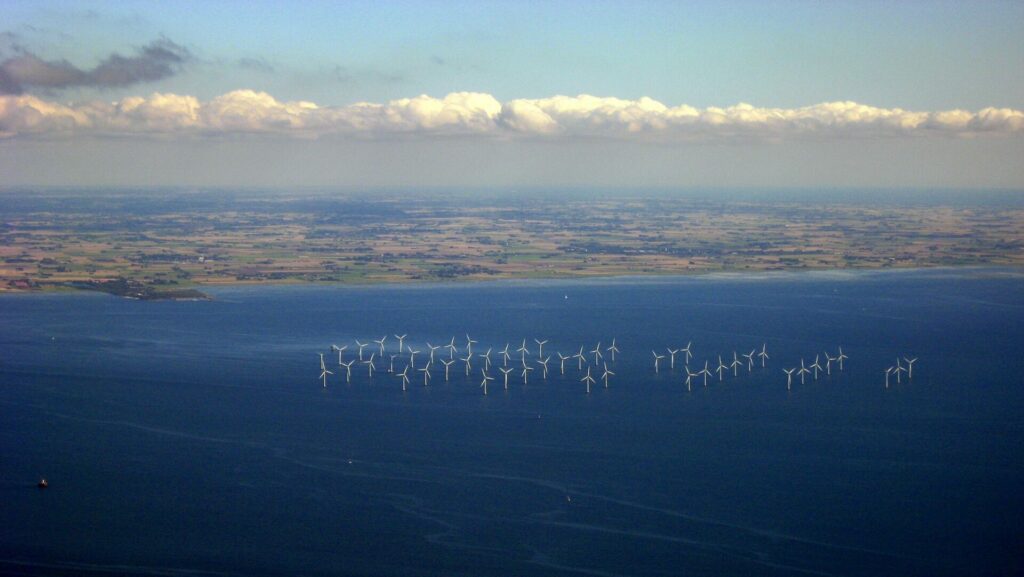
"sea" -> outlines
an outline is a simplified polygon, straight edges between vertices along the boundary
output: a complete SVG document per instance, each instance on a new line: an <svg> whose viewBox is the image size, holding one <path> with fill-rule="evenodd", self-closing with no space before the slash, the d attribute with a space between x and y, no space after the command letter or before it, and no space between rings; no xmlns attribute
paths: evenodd
<svg viewBox="0 0 1024 577"><path fill-rule="evenodd" d="M617 576L681 575L990 576L1024 575L1024 271L1017 269L951 269L727 274L679 277L364 286L234 286L209 289L213 300L144 302L91 293L5 295L0 300L0 575ZM421 371L432 347L455 343L464 358L467 336L475 341L469 377L458 359L443 378L448 349L438 348L427 385ZM407 365L409 345L419 350L406 392L396 374ZM783 369L813 365L816 356L824 370L788 381ZM898 359L915 358L912 375L884 376ZM345 346L342 361L356 360L349 381L331 345ZM358 359L357 339L374 358L375 375ZM582 346L587 364L570 358L562 375L557 354L575 355ZM512 357L507 389L500 369L506 344ZM545 380L535 338L552 359ZM741 363L718 376L718 356L731 365L734 352ZM677 352L673 368L668 350L689 345L692 358ZM521 378L524 339L532 372ZM707 361L712 377L687 378ZM488 395L480 386L490 348ZM588 395L583 378L588 368L597 381ZM842 348L845 364L825 362ZM373 340L386 336L384 360ZM320 354L331 374L320 381ZM406 335L401 356L395 335Z"/></svg>

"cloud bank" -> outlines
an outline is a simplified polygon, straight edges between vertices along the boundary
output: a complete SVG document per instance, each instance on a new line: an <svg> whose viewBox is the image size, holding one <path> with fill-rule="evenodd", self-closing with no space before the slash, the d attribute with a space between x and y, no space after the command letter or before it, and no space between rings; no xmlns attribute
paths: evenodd
<svg viewBox="0 0 1024 577"><path fill-rule="evenodd" d="M0 136L10 138L102 136L205 137L255 135L311 138L333 136L374 139L426 136L460 136L545 139L596 138L658 142L823 138L828 139L888 136L971 136L985 133L1024 134L1024 111L1007 108L986 108L979 110L914 111L882 108L846 101L822 103L798 108L764 108L741 103L733 106L700 108L684 105L670 107L648 97L633 100L585 95L501 101L486 93L458 92L439 98L424 95L381 103L362 102L344 106L322 106L306 101L279 101L265 92L238 90L204 101L188 95L154 93L147 97L128 97L112 102L58 103L27 94L0 96ZM111 74L99 75L111 82L126 82L139 76ZM55 81L40 72L35 78L36 86ZM95 76L105 67L103 63L89 74Z"/></svg>
<svg viewBox="0 0 1024 577"><path fill-rule="evenodd" d="M103 88L121 87L164 79L177 73L181 66L191 59L191 54L186 48L166 39L160 39L140 48L134 56L123 56L117 53L112 53L91 70L80 69L66 60L43 60L31 52L21 50L19 54L0 62L0 94L21 94L29 90L55 90L85 86Z"/></svg>

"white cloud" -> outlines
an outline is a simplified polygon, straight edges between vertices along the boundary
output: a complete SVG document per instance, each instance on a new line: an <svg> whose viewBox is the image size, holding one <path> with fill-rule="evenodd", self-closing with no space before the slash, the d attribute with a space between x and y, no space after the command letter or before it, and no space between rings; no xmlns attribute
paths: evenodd
<svg viewBox="0 0 1024 577"><path fill-rule="evenodd" d="M751 139L833 138L837 139L861 136L973 135L980 133L1024 133L1024 111L1002 108L987 108L974 112L964 110L924 111L879 108L854 102L828 102L800 108L760 108L748 104L700 109L685 105L671 107L647 97L633 100L585 95L513 100L502 103L487 93L459 92L440 98L423 95L380 103L363 103L330 107L304 101L281 102L265 92L237 90L203 102L192 96L155 93L147 97L128 97L115 102L57 103L29 95L0 96L0 137L72 135L210 135L259 134L307 137L334 135L369 138L391 135L485 135L508 138L527 136L552 139L578 137L664 141Z"/></svg>

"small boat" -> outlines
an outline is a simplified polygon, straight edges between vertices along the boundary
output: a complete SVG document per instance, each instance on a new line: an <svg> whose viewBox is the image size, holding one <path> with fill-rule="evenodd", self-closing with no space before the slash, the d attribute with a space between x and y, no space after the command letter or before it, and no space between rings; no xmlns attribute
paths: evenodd
<svg viewBox="0 0 1024 577"><path fill-rule="evenodd" d="M44 489L48 487L48 482L45 478L41 478L39 482L37 483L37 487L41 489Z"/></svg>

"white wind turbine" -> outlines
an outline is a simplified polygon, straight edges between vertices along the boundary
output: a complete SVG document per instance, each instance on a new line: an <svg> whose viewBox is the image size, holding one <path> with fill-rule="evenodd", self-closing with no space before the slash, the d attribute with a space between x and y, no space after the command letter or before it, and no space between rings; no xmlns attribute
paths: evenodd
<svg viewBox="0 0 1024 577"><path fill-rule="evenodd" d="M701 372L692 373L689 369L687 364L685 368L687 375L685 382L686 386L687 384L688 391L692 391L692 386L691 382L693 377L701 376Z"/></svg>
<svg viewBox="0 0 1024 577"><path fill-rule="evenodd" d="M338 355L338 362L339 366L342 365L343 358L342 355L343 351L349 347L347 345L341 346L333 345L332 343L331 347L332 351L337 351Z"/></svg>
<svg viewBox="0 0 1024 577"><path fill-rule="evenodd" d="M904 357L904 361L908 364L907 365L908 380L912 380L912 371L913 363L919 359L915 358L911 359Z"/></svg>
<svg viewBox="0 0 1024 577"><path fill-rule="evenodd" d="M405 368L402 372L394 376L402 378L402 390L405 391L407 390L407 386L409 383L409 379L407 375L409 368L407 364Z"/></svg>
<svg viewBox="0 0 1024 577"><path fill-rule="evenodd" d="M464 361L465 365L465 370L467 378L468 377L472 368L471 363L472 355L470 351L465 358L460 358L460 360Z"/></svg>
<svg viewBox="0 0 1024 577"><path fill-rule="evenodd" d="M707 387L707 380L711 373L708 368L708 362L709 361L705 360L705 364L703 370L699 373L704 376L704 386Z"/></svg>
<svg viewBox="0 0 1024 577"><path fill-rule="evenodd" d="M894 371L894 367L889 367L885 369L885 388L888 389L889 387L889 378L890 374Z"/></svg>
<svg viewBox="0 0 1024 577"><path fill-rule="evenodd" d="M452 360L446 360L442 359L441 362L445 367L445 381L448 382L449 378L449 369L451 365L456 361Z"/></svg>
<svg viewBox="0 0 1024 577"><path fill-rule="evenodd" d="M373 373L376 368L374 363L375 353L373 353L368 361L363 361L363 364L367 365L368 369L368 375L371 379L373 377Z"/></svg>
<svg viewBox="0 0 1024 577"><path fill-rule="evenodd" d="M571 356L563 356L560 352L556 352L559 358L560 364L560 372L563 376L564 374L564 369L565 361L572 358Z"/></svg>
<svg viewBox="0 0 1024 577"><path fill-rule="evenodd" d="M535 361L543 367L543 379L546 381L548 373L548 363L551 359L550 354L548 357L542 360Z"/></svg>
<svg viewBox="0 0 1024 577"><path fill-rule="evenodd" d="M601 344L602 343L598 342L595 348L589 352L594 354L594 361L595 367L599 362L603 355L601 351Z"/></svg>
<svg viewBox="0 0 1024 577"><path fill-rule="evenodd" d="M509 348L509 344L507 341L505 348L499 353L503 358L503 366L508 366L508 362L510 359Z"/></svg>
<svg viewBox="0 0 1024 577"><path fill-rule="evenodd" d="M670 369L674 371L674 360L676 355L679 351L679 349L673 349L666 347L667 351L670 355Z"/></svg>
<svg viewBox="0 0 1024 577"><path fill-rule="evenodd" d="M362 343L357 339L356 338L355 342L358 347L358 353L359 361L362 362L363 360L363 349L368 345L364 343Z"/></svg>
<svg viewBox="0 0 1024 577"><path fill-rule="evenodd" d="M720 383L723 379L723 375L728 368L728 366L723 363L721 355L718 355L718 365L715 370L718 374Z"/></svg>
<svg viewBox="0 0 1024 577"><path fill-rule="evenodd" d="M840 346L838 350L839 352L837 359L839 363L840 372L844 370L843 364L843 361L848 358L843 352L841 346Z"/></svg>
<svg viewBox="0 0 1024 577"><path fill-rule="evenodd" d="M524 385L526 385L528 380L528 372L534 370L533 368L528 366L524 364L521 375L522 376Z"/></svg>
<svg viewBox="0 0 1024 577"><path fill-rule="evenodd" d="M489 370L491 363L490 356L492 348L488 348L486 352L482 354L478 354L479 357L484 358L484 364L485 362L484 370Z"/></svg>
<svg viewBox="0 0 1024 577"><path fill-rule="evenodd" d="M692 356L691 349L692 341L689 341L686 347L680 347L680 351L685 353L686 357L685 358L685 362L688 366L688 362L692 359L693 355Z"/></svg>
<svg viewBox="0 0 1024 577"><path fill-rule="evenodd" d="M749 354L746 353L742 355L747 358L748 373L752 372L753 364L754 363L753 359L756 353L756 349L752 349Z"/></svg>
<svg viewBox="0 0 1024 577"><path fill-rule="evenodd" d="M814 380L817 380L819 371L823 369L822 368L819 362L819 355L816 354L815 361L810 367L814 369Z"/></svg>
<svg viewBox="0 0 1024 577"><path fill-rule="evenodd" d="M658 355L656 351L652 350L652 354L654 357L654 367L657 374L659 371L659 361L665 357L662 355Z"/></svg>
<svg viewBox="0 0 1024 577"><path fill-rule="evenodd" d="M380 339L374 339L374 342L379 345L379 354L382 359L385 353L385 349L384 342L386 341L387 335L386 335Z"/></svg>
<svg viewBox="0 0 1024 577"><path fill-rule="evenodd" d="M595 379L591 375L591 370L589 366L586 374L581 380L581 382L585 382L587 386L586 390L587 394L591 394L591 385L596 383Z"/></svg>
<svg viewBox="0 0 1024 577"><path fill-rule="evenodd" d="M456 351L457 347L454 343L456 337L452 336L449 344L445 346L449 351L450 355L449 359L454 361L454 355Z"/></svg>
<svg viewBox="0 0 1024 577"><path fill-rule="evenodd" d="M603 379L604 383L604 387L607 389L609 386L609 377L615 375L615 373L609 370L606 363L604 363L603 366L604 371L601 378Z"/></svg>
<svg viewBox="0 0 1024 577"><path fill-rule="evenodd" d="M410 355L410 365L415 369L415 355L422 351L415 349L410 345L407 349Z"/></svg>
<svg viewBox="0 0 1024 577"><path fill-rule="evenodd" d="M521 361L525 364L525 356L530 353L526 347L526 341L527 340L523 339L522 344L516 351L521 353Z"/></svg>
<svg viewBox="0 0 1024 577"><path fill-rule="evenodd" d="M738 359L737 353L738 352L734 351L733 356L733 360L730 366L733 370L734 374L734 377L738 377L738 367L742 365L742 364Z"/></svg>
<svg viewBox="0 0 1024 577"><path fill-rule="evenodd" d="M394 354L390 354L389 357L389 365L388 372L390 373L394 373L394 360L398 355Z"/></svg>
<svg viewBox="0 0 1024 577"><path fill-rule="evenodd" d="M483 394L486 395L488 394L487 389L487 385L488 381L495 380L491 377L482 369L483 379L480 386L483 388Z"/></svg>
<svg viewBox="0 0 1024 577"><path fill-rule="evenodd" d="M537 354L538 358L543 357L543 352L542 354L543 346L546 342L547 344L548 340L544 340L542 341L535 338L533 339L538 345L538 352Z"/></svg>
<svg viewBox="0 0 1024 577"><path fill-rule="evenodd" d="M435 359L435 351L442 347L430 345L429 341L425 343L429 350L429 363L433 363Z"/></svg>
<svg viewBox="0 0 1024 577"><path fill-rule="evenodd" d="M472 344L474 344L478 343L478 341L471 339L469 335L467 333L466 335L467 344L466 346L467 354L472 354Z"/></svg>
<svg viewBox="0 0 1024 577"><path fill-rule="evenodd" d="M615 354L620 352L616 345L616 340L614 337L610 346L605 350L611 353L611 360L615 363Z"/></svg>
<svg viewBox="0 0 1024 577"><path fill-rule="evenodd" d="M787 390L791 390L792 381L792 377L793 373L798 369L792 368L790 369L782 369L787 375Z"/></svg>
<svg viewBox="0 0 1024 577"><path fill-rule="evenodd" d="M825 368L827 375L831 375L831 364L837 360L837 357L831 357L826 351L824 354L826 358L826 363Z"/></svg>
<svg viewBox="0 0 1024 577"><path fill-rule="evenodd" d="M805 380L804 375L811 372L804 366L804 361L805 360L801 359L801 366L798 372L801 379L801 385L805 385Z"/></svg>
<svg viewBox="0 0 1024 577"><path fill-rule="evenodd" d="M503 373L504 377L504 387L507 391L508 387L508 375L514 370L510 368L500 367L499 370Z"/></svg>
<svg viewBox="0 0 1024 577"><path fill-rule="evenodd" d="M345 363L341 363L341 366L344 366L346 370L346 383L350 383L351 377L351 366L357 361L354 359Z"/></svg>
<svg viewBox="0 0 1024 577"><path fill-rule="evenodd" d="M398 353L400 354L403 352L404 340L407 336L407 334L402 334L404 335L394 335L397 340L398 338L399 344L399 349Z"/></svg>
<svg viewBox="0 0 1024 577"><path fill-rule="evenodd" d="M323 353L319 353L320 360L320 364L321 372L320 377L323 382L323 388L327 388L327 375L332 375L335 374L327 370L324 362L324 358Z"/></svg>
<svg viewBox="0 0 1024 577"><path fill-rule="evenodd" d="M424 377L424 386L429 386L429 381L431 377L430 368L430 362L423 368L417 370L423 373Z"/></svg>
<svg viewBox="0 0 1024 577"><path fill-rule="evenodd" d="M762 364L762 368L766 367L765 366L765 360L769 358L770 358L766 351L766 343L763 343L762 349L758 354L758 355L761 359Z"/></svg>
<svg viewBox="0 0 1024 577"><path fill-rule="evenodd" d="M582 365L585 359L583 352L583 347L581 344L579 351L572 357L578 359L578 370L582 370Z"/></svg>
<svg viewBox="0 0 1024 577"><path fill-rule="evenodd" d="M901 366L899 357L896 358L895 372L897 379L897 384L901 383L900 372L907 372L907 369Z"/></svg>

